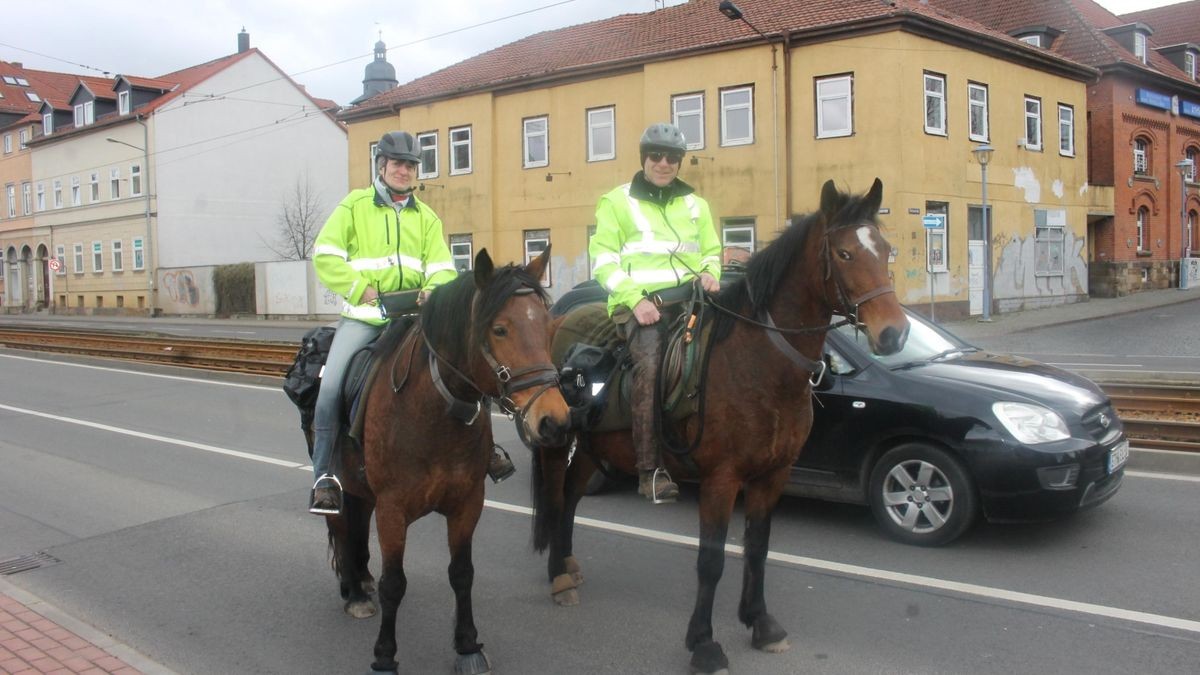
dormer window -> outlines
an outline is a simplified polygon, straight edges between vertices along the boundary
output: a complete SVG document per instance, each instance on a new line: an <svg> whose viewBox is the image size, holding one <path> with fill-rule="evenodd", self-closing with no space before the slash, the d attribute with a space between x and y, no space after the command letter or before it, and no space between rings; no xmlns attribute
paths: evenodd
<svg viewBox="0 0 1200 675"><path fill-rule="evenodd" d="M118 92L118 110L120 115L126 115L130 113L130 94L129 90L126 90Z"/></svg>
<svg viewBox="0 0 1200 675"><path fill-rule="evenodd" d="M1017 38L1022 42L1037 47L1042 47L1042 36L1038 34L1027 35Z"/></svg>
<svg viewBox="0 0 1200 675"><path fill-rule="evenodd" d="M1190 79L1194 80L1197 78L1196 65L1196 52L1189 51L1184 54L1184 71Z"/></svg>
<svg viewBox="0 0 1200 675"><path fill-rule="evenodd" d="M49 112L42 115L43 135L49 135L53 133L53 116L52 112Z"/></svg>
<svg viewBox="0 0 1200 675"><path fill-rule="evenodd" d="M92 124L94 121L94 102L88 101L74 106L74 122L76 128Z"/></svg>
<svg viewBox="0 0 1200 675"><path fill-rule="evenodd" d="M16 83L20 86L29 86L28 82L25 78L21 77L16 77Z"/></svg>
<svg viewBox="0 0 1200 675"><path fill-rule="evenodd" d="M1134 54L1143 64L1147 64L1147 45L1146 34L1138 32L1134 34Z"/></svg>

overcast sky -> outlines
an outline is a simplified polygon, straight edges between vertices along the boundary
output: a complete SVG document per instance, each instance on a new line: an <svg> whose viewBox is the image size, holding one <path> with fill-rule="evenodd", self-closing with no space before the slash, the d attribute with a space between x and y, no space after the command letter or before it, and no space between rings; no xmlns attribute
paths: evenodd
<svg viewBox="0 0 1200 675"><path fill-rule="evenodd" d="M238 32L245 26L252 43L314 96L332 99L344 105L362 93L362 76L380 32L389 49L388 57L402 83L530 34L626 13L652 11L656 6L681 4L682 0L452 0L386 2L359 0L210 0L189 2L133 0L57 0L33 29L19 21L5 21L0 31L0 60L20 62L33 69L98 75L103 73L155 77L235 52ZM1099 0L1101 5L1117 14L1169 4L1171 0Z"/></svg>

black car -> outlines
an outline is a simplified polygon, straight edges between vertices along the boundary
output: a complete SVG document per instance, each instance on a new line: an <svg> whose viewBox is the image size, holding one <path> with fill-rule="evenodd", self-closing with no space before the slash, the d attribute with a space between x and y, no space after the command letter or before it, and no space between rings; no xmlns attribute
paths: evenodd
<svg viewBox="0 0 1200 675"><path fill-rule="evenodd" d="M1099 504L1111 497L1120 486L1129 449L1122 425L1107 396L1091 380L1029 359L983 352L910 311L911 330L905 348L893 355L875 356L866 345L866 337L847 325L831 331L826 342L827 374L815 389L813 430L792 472L788 493L869 505L886 533L900 541L921 545L942 545L962 535L980 513L990 521L1039 521Z"/></svg>

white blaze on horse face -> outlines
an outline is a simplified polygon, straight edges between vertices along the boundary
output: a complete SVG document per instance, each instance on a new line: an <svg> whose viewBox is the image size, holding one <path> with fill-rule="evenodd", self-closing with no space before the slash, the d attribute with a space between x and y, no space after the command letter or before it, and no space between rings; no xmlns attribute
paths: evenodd
<svg viewBox="0 0 1200 675"><path fill-rule="evenodd" d="M865 225L857 229L857 235L862 247L868 251L878 259L881 255L877 249L875 240L872 236L873 228Z"/></svg>

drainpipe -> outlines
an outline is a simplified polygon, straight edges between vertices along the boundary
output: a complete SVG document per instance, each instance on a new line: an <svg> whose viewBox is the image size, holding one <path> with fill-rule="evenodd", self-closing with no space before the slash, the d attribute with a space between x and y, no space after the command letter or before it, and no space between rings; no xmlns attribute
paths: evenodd
<svg viewBox="0 0 1200 675"><path fill-rule="evenodd" d="M157 313L156 302L156 272L153 263L153 239L151 215L151 176L149 154L148 125L142 115L138 115L136 120L143 128L144 140L143 145L145 166L144 170L145 222L145 244L143 248L144 263L148 279L148 288L147 302L150 317L155 317Z"/></svg>

